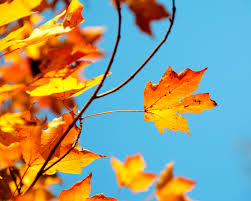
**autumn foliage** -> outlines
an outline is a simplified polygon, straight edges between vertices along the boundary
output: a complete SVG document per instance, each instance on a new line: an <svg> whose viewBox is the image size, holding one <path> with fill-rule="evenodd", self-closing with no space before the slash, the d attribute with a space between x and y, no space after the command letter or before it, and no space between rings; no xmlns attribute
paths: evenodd
<svg viewBox="0 0 251 201"><path fill-rule="evenodd" d="M0 48L2 61L0 71L0 104L1 108L0 119L0 200L32 200L43 201L57 198L49 189L48 186L62 182L56 172L80 174L83 168L94 161L108 156L81 148L78 144L78 140L82 132L83 119L93 116L117 112L144 112L145 121L152 121L160 132L183 131L191 136L187 121L180 113L198 113L215 108L216 102L210 99L209 93L193 94L198 87L203 75L207 68L197 71L187 69L178 74L169 67L157 85L150 81L146 84L142 106L145 110L131 111L110 111L84 116L85 111L94 100L110 94L118 90L134 78L164 43L170 33L174 22L176 9L174 0L172 2L172 10L168 11L163 5L154 0L111 0L111 5L118 14L118 33L111 58L104 74L88 79L82 76L81 71L104 56L104 52L98 48L96 44L102 36L103 28L94 27L82 28L80 24L85 20L82 15L84 7L78 0L64 1L65 8L56 16L46 22L42 22L42 15L44 11L50 9L54 10L60 0L49 1L45 0L7 0L0 3L0 31L2 35L0 42ZM169 18L170 25L162 41L137 70L120 85L113 89L102 94L98 93L105 79L110 79L111 67L120 40L121 8L125 4L134 13L136 26L147 35L154 35L150 26L153 21ZM146 191L154 184L155 192L154 196L160 201L190 201L186 194L194 188L195 182L185 177L174 177L173 172L173 163L169 163L161 174L143 171L146 165L142 155L138 153L133 156L128 156L124 163L114 157L111 158L111 166L114 170L119 188L127 187L135 193ZM58 201L114 201L118 198L107 197L110 195L98 194L90 197L92 172L86 178L75 183L71 188L64 190L59 194ZM94 91L82 108L78 108L73 98L94 87ZM40 112L45 108L50 110L56 118L50 121ZM63 113L64 109L68 108L69 112Z"/></svg>

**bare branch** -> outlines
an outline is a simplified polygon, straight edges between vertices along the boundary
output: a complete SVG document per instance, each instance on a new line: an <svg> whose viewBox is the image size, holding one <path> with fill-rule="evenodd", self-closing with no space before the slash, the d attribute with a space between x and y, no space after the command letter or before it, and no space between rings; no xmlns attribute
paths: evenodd
<svg viewBox="0 0 251 201"><path fill-rule="evenodd" d="M171 30L172 29L175 17L176 9L175 4L175 0L173 0L172 3L173 4L172 9L172 15L170 20L170 24L165 35L161 41L152 52L148 57L139 67L136 71L132 74L122 83L113 89L110 90L101 94L97 95L97 98L101 98L102 97L110 94L117 91L124 86L136 76L144 67L151 59L156 53L159 49L165 42L170 34Z"/></svg>

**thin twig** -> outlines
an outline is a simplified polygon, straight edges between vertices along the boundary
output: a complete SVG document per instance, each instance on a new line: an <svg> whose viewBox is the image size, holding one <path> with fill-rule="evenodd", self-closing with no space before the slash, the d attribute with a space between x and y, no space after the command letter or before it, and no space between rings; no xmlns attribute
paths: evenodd
<svg viewBox="0 0 251 201"><path fill-rule="evenodd" d="M113 113L122 112L146 112L143 110L113 110L115 111L110 111L98 113L90 115L85 116L80 119L85 119L86 118L100 115Z"/></svg>
<svg viewBox="0 0 251 201"><path fill-rule="evenodd" d="M22 185L22 183L23 179L27 172L30 167L31 166L28 166L25 171L22 177L21 177L20 181L18 185L20 188ZM16 188L11 197L9 201L11 201L13 198L18 188Z"/></svg>
<svg viewBox="0 0 251 201"><path fill-rule="evenodd" d="M52 167L55 165L67 156L76 146L80 136L82 129L82 119L80 119L80 129L76 139L75 140L72 145L70 149L62 156L56 161L48 167L47 168L43 170L43 174L47 171Z"/></svg>
<svg viewBox="0 0 251 201"><path fill-rule="evenodd" d="M13 172L11 167L9 167L9 171L11 175L13 181L14 181L16 188L18 192L19 195L20 193L20 189L17 183L16 178L14 174L14 172Z"/></svg>
<svg viewBox="0 0 251 201"><path fill-rule="evenodd" d="M83 114L89 106L96 98L97 93L98 93L102 86L108 74L114 59L116 53L120 38L121 26L121 9L119 0L115 0L117 13L118 13L118 31L117 35L116 40L112 54L112 55L106 69L103 77L101 81L98 86L84 106L79 113L68 127L62 136L57 143L53 148L47 158L43 165L38 172L34 180L26 192L30 191L40 177L43 173L44 169L54 154L56 150L71 129Z"/></svg>
<svg viewBox="0 0 251 201"><path fill-rule="evenodd" d="M89 115L79 118L80 122L80 130L76 139L72 145L72 147L62 156L56 161L48 167L44 169L43 174L47 171L52 167L55 165L67 156L76 146L80 136L82 128L82 120L86 118L100 115L113 113L122 112L146 112L143 110L118 110L114 111L110 111Z"/></svg>
<svg viewBox="0 0 251 201"><path fill-rule="evenodd" d="M175 4L175 0L172 0L172 5L173 3L172 10L172 15L170 19L170 24L165 35L161 41L148 57L139 67L136 71L132 74L122 83L116 87L108 91L101 94L97 95L97 98L100 98L107 95L117 91L118 90L124 86L136 76L144 67L151 59L156 53L159 49L165 42L170 34L171 31L173 26L175 17L176 9Z"/></svg>
<svg viewBox="0 0 251 201"><path fill-rule="evenodd" d="M69 154L76 146L80 136L82 128L82 120L86 118L100 115L112 113L123 112L146 112L143 110L118 110L114 111L110 111L89 115L79 118L80 122L80 130L76 139L72 145L72 146L65 154L52 164L48 167L45 170L44 168L43 174L48 170L59 162Z"/></svg>

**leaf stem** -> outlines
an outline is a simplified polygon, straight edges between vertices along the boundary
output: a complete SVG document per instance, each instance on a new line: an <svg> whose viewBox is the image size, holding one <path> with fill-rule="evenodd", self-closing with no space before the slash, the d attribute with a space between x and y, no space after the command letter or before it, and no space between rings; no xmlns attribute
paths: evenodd
<svg viewBox="0 0 251 201"><path fill-rule="evenodd" d="M116 40L112 54L112 55L109 62L107 66L103 77L101 81L98 86L89 99L78 114L73 121L68 127L62 136L57 143L53 148L45 161L43 165L38 172L34 180L31 184L29 188L27 189L26 193L30 191L40 177L42 175L45 168L49 161L50 161L56 150L63 140L67 135L71 129L81 117L86 110L89 106L97 97L96 97L104 82L108 74L113 62L114 58L116 54L118 45L120 40L121 24L121 9L119 0L115 0L117 13L118 13L118 32L116 38Z"/></svg>
<svg viewBox="0 0 251 201"><path fill-rule="evenodd" d="M110 111L98 113L90 115L85 116L80 119L83 119L91 117L100 115L113 113L124 112L146 112L143 110L113 110L115 111Z"/></svg>
<svg viewBox="0 0 251 201"><path fill-rule="evenodd" d="M134 73L129 76L126 80L116 87L108 91L101 94L97 95L97 98L101 98L102 97L110 94L117 91L124 86L136 76L144 67L152 58L163 44L164 44L170 34L174 23L175 15L176 11L175 0L172 0L172 15L170 19L170 24L165 35L161 41L147 58L138 68Z"/></svg>

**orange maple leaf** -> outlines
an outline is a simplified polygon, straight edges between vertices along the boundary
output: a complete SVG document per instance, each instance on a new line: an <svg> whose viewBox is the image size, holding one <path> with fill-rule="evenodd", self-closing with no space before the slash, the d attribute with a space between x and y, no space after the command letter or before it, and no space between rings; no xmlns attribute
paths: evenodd
<svg viewBox="0 0 251 201"><path fill-rule="evenodd" d="M213 108L217 105L215 101L211 100L208 93L203 93L192 95L191 94L197 89L203 74L207 68L200 71L193 71L190 69L185 70L179 74L173 71L171 67L169 67L159 82L159 84L152 84L150 80L145 87L143 100L145 113L145 121L153 121L156 126L161 133L165 132L165 128L174 131L184 131L190 135L189 130L186 119L181 115L175 113L185 113L189 112L194 113L200 113L205 110L208 110Z"/></svg>
<svg viewBox="0 0 251 201"><path fill-rule="evenodd" d="M166 168L161 174L160 178L157 182L156 187L156 195L158 200L161 201L171 200L174 201L189 201L190 199L184 195L185 193L190 192L195 184L195 182L189 179L182 177L175 177L174 179L173 172L173 163L169 163L166 167Z"/></svg>
<svg viewBox="0 0 251 201"><path fill-rule="evenodd" d="M46 130L42 130L43 126L41 122L37 120L37 122L33 121L31 125L26 126L22 126L18 131L17 135L18 139L21 143L21 147L23 158L27 166L29 166L29 171L33 171L34 174L36 174L42 166L53 148L54 148L65 131L72 122L75 116L71 113L65 113L62 118L57 118L52 121L48 123L48 127ZM80 174L83 168L95 160L106 156L97 154L87 150L79 150L78 148L74 148L70 153L54 166L45 173L48 174L53 174L57 171L68 173L73 173ZM61 142L59 147L56 150L52 158L49 162L46 168L50 166L67 152L71 147L73 143L80 131L80 129L75 125L70 131L63 141Z"/></svg>
<svg viewBox="0 0 251 201"><path fill-rule="evenodd" d="M136 154L136 155L127 157L124 164L122 162L115 158L111 158L111 163L112 167L115 171L117 180L120 187L127 187L131 189L135 193L143 191L147 191L154 181L156 177L156 175L152 173L148 173L144 172L143 171L145 167L146 166L143 158L140 154Z"/></svg>
<svg viewBox="0 0 251 201"><path fill-rule="evenodd" d="M58 200L59 201L99 201L117 201L115 198L109 197L104 196L104 194L100 194L93 196L89 198L90 190L91 192L91 187L90 183L91 181L92 173L91 173L84 179L76 183L70 188L67 190L63 190L60 194Z"/></svg>
<svg viewBox="0 0 251 201"><path fill-rule="evenodd" d="M143 0L145 1L139 0L119 0L123 3L128 3L128 5L131 10L134 14L136 19L135 18L136 23L140 29L142 31L150 35L152 35L152 31L150 25L150 23L154 20L160 20L166 18L170 16L169 12L167 12L164 6L158 3L154 0Z"/></svg>

